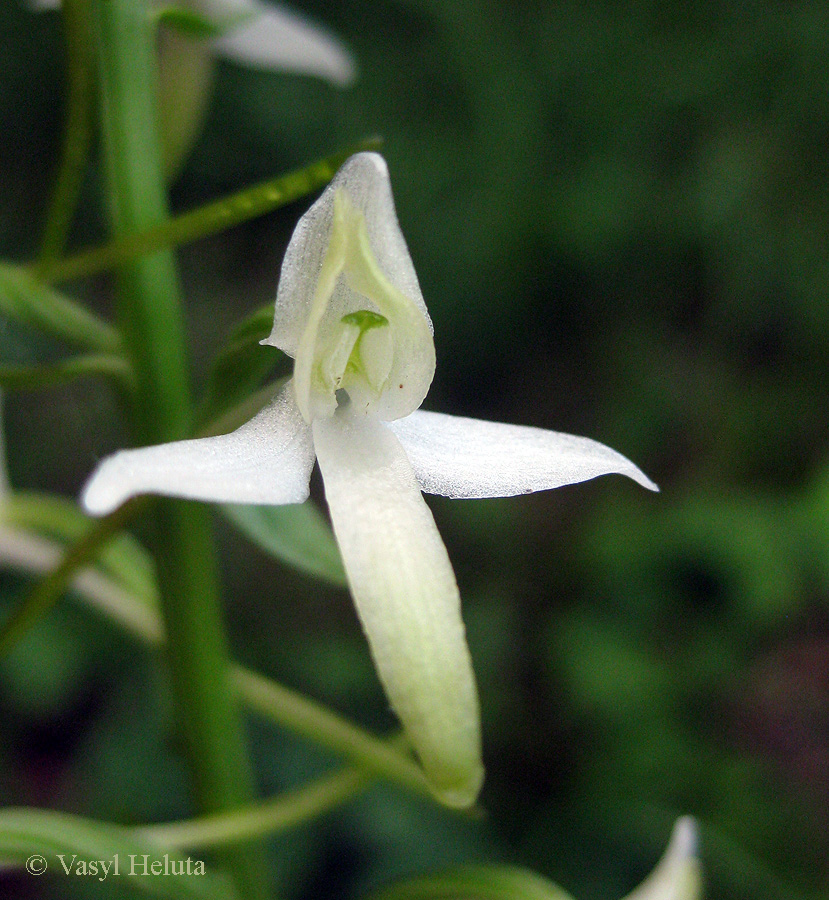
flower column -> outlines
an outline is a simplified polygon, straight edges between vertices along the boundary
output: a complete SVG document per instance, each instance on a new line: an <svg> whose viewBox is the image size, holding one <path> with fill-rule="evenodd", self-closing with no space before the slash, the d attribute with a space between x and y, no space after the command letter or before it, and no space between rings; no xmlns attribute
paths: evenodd
<svg viewBox="0 0 829 900"><path fill-rule="evenodd" d="M179 724L190 761L199 808L204 812L228 809L252 799L253 789L241 717L227 678L227 651L207 509L190 504L163 500L155 510L154 546L168 642L170 670ZM113 232L118 235L151 227L166 219L167 209L156 120L155 37L146 3L141 0L96 0L94 11L102 109L101 118L108 172ZM118 276L118 319L137 380L131 413L135 440L142 445L182 437L189 427L191 408L177 274L171 252L164 251L123 267ZM267 897L265 858L257 849L240 848L223 856L243 897Z"/></svg>

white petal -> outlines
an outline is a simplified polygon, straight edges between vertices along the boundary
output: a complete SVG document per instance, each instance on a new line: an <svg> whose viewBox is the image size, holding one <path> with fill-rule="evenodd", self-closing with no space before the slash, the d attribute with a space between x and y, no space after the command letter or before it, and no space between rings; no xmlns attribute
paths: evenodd
<svg viewBox="0 0 829 900"><path fill-rule="evenodd" d="M503 497L549 489L580 482L605 474L616 473L626 475L650 490L659 490L633 463L612 449L591 439L525 426L519 426L446 415L418 410L408 417L388 423L405 449L423 491L455 498Z"/></svg>
<svg viewBox="0 0 829 900"><path fill-rule="evenodd" d="M265 342L296 358L295 381L299 405L308 421L317 415L331 415L336 405L333 388L318 385L320 362L334 344L344 316L368 310L387 319L392 346L385 386L371 411L386 420L407 415L421 404L433 379L435 360L431 324L413 266L395 214L387 167L378 153L360 153L348 159L317 201L300 220L285 254L276 301L273 331Z"/></svg>
<svg viewBox="0 0 829 900"><path fill-rule="evenodd" d="M357 68L354 58L342 42L330 32L303 16L285 7L254 0L193 0L193 5L220 20L232 16L251 14L251 19L216 40L213 45L218 52L237 62L266 70L283 71L317 76L329 80L341 88L350 85L356 78Z"/></svg>
<svg viewBox="0 0 829 900"><path fill-rule="evenodd" d="M667 849L655 868L644 882L625 898L625 900L699 900L702 896L702 878L700 865L697 856L697 827L694 819L686 816L677 820Z"/></svg>
<svg viewBox="0 0 829 900"><path fill-rule="evenodd" d="M468 806L475 800L483 780L478 699L460 611L459 593L447 553L400 444L386 426L377 420L339 410L332 418L313 421L314 440L333 524L356 606L387 696L405 728L437 795L448 805Z"/></svg>
<svg viewBox="0 0 829 900"><path fill-rule="evenodd" d="M305 501L309 492L308 487L314 456L310 430L304 422L293 400L293 390L288 382L268 407L231 434L118 452L101 463L84 489L81 502L92 515L106 515L132 496L147 493L212 502L278 505Z"/></svg>

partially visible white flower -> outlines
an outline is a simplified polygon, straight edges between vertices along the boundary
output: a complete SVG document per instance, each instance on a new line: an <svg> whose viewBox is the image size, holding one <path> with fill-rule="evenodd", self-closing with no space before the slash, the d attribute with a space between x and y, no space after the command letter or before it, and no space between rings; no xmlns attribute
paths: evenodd
<svg viewBox="0 0 829 900"><path fill-rule="evenodd" d="M449 559L421 490L457 498L507 496L558 487L618 471L655 491L656 487L630 460L592 440L534 428L500 424L419 411L435 372L432 327L409 253L397 221L385 161L376 154L363 153L348 160L320 198L300 220L285 255L277 296L273 330L266 342L295 358L294 376L270 406L232 434L121 452L103 461L84 490L83 503L91 514L106 514L135 494L147 492L207 501L277 505L306 500L313 460L319 461L332 520L351 589L382 682L438 796L452 806L473 804L483 780L478 699L460 611L460 597Z"/></svg>
<svg viewBox="0 0 829 900"><path fill-rule="evenodd" d="M240 17L242 24L213 41L213 46L217 53L240 63L263 69L313 75L330 81L340 87L347 87L356 79L357 67L354 58L342 41L326 29L285 6L267 3L262 0L190 0L194 7L206 15L221 21L230 17Z"/></svg>
<svg viewBox="0 0 829 900"><path fill-rule="evenodd" d="M164 170L170 181L178 173L202 130L210 99L215 66L213 56L218 55L253 68L318 77L340 88L349 87L357 77L357 66L354 58L342 41L326 29L284 6L257 0L181 0L181 5L201 14L219 26L228 26L224 34L209 41L189 36L171 28L159 28L158 57L158 103L164 158ZM60 9L61 0L28 0L34 10ZM161 5L163 0L147 0L148 4Z"/></svg>
<svg viewBox="0 0 829 900"><path fill-rule="evenodd" d="M702 873L698 855L698 838L696 822L692 817L685 816L676 821L667 849L657 865L645 881L623 900L701 900L703 891Z"/></svg>
<svg viewBox="0 0 829 900"><path fill-rule="evenodd" d="M182 5L187 6L219 24L239 20L239 25L229 29L227 33L211 42L213 49L219 54L242 64L274 71L282 71L316 76L327 80L340 87L346 87L356 79L357 67L354 58L342 41L326 29L287 7L258 0L182 0ZM62 0L30 0L30 6L37 10L59 9Z"/></svg>

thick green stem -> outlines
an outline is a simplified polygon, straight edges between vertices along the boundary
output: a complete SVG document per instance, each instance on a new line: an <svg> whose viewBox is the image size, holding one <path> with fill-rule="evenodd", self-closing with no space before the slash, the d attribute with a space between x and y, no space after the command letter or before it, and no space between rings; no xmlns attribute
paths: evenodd
<svg viewBox="0 0 829 900"><path fill-rule="evenodd" d="M220 812L250 801L254 794L242 723L235 693L228 682L228 649L222 620L213 546L207 507L164 500L156 506L155 550L168 645L168 656L181 733L190 760L200 812ZM96 0L95 13L104 140L108 168L114 235L119 236L157 226L168 217L156 115L155 40L145 0ZM138 444L158 443L183 437L190 427L191 409L177 272L171 251L162 251L121 267L118 282L118 314L125 349L133 366L136 383L133 424ZM231 870L241 895L252 900L267 897L265 856L258 845L225 850L222 859Z"/></svg>

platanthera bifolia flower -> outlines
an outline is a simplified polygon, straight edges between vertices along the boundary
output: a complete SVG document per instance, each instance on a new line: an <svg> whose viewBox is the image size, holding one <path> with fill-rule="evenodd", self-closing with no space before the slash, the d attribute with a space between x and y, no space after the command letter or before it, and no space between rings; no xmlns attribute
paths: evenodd
<svg viewBox="0 0 829 900"><path fill-rule="evenodd" d="M685 816L676 821L667 849L657 865L648 877L632 892L623 900L702 900L702 872L698 856L698 846L697 825L692 817Z"/></svg>
<svg viewBox="0 0 829 900"><path fill-rule="evenodd" d="M294 375L270 406L232 434L117 453L103 462L85 489L83 503L92 514L105 514L135 494L148 492L208 501L275 505L305 501L314 458L319 462L332 521L353 596L383 684L437 794L449 805L464 806L473 803L483 780L478 699L460 612L459 593L448 556L421 491L460 498L507 496L557 487L613 472L624 473L647 488L656 489L643 473L620 454L591 440L543 430L418 411L434 375L435 355L431 324L409 253L397 222L386 165L378 154L364 153L351 157L297 226L285 255L278 291L272 335L265 341L295 358Z"/></svg>

